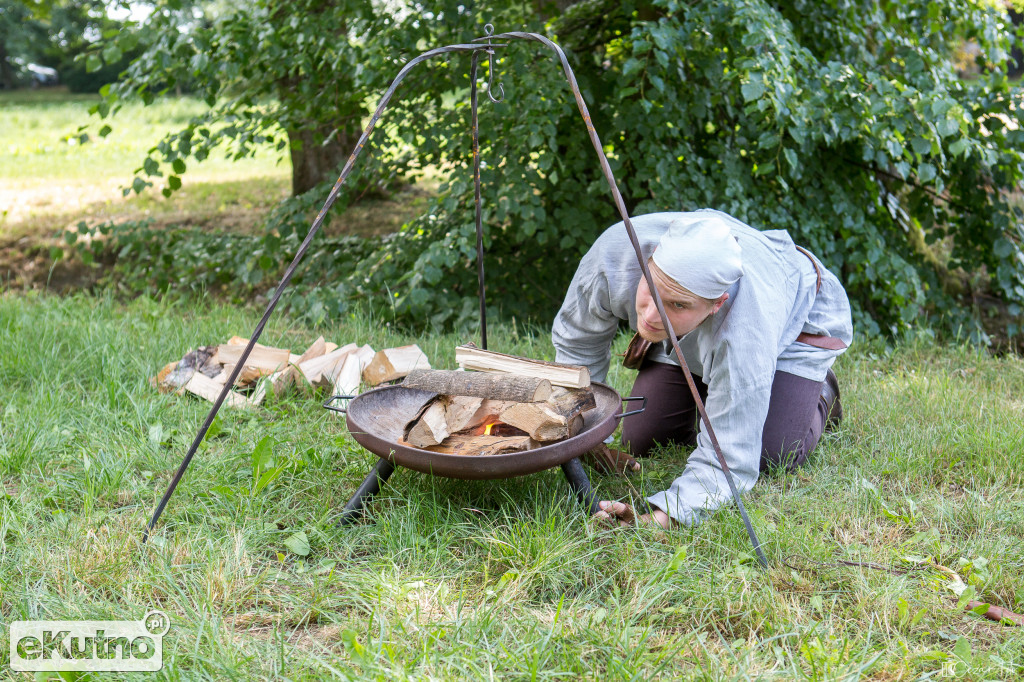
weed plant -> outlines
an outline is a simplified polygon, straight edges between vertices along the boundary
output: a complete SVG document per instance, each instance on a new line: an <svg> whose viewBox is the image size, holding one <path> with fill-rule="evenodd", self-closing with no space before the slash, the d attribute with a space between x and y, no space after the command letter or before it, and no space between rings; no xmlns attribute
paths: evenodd
<svg viewBox="0 0 1024 682"><path fill-rule="evenodd" d="M146 379L193 347L249 333L259 315L255 310L181 299L21 296L0 294L0 558L0 667L8 663L7 625L25 619L137 619L151 607L165 610L173 622L165 643L162 679L809 679L1018 679L1024 670L1024 632L965 612L932 562L957 570L975 599L1023 612L1024 462L1024 364L1018 357L991 357L968 347L855 345L838 366L847 418L797 474L765 477L745 499L771 565L759 570L737 512L729 506L698 527L663 531L606 528L582 514L558 469L507 481L457 481L398 470L369 508L366 523L339 528L339 512L376 459L347 434L344 419L319 408L323 396L289 396L252 411L222 410L148 544L141 544L142 530L210 406L188 396L158 394ZM277 315L261 341L301 350L316 337L388 347L416 341L437 368L453 366L453 346L473 336L408 332L395 326L387 311L352 312L314 327ZM663 449L632 479L591 475L602 498L661 490L685 466L686 450ZM488 330L492 349L549 359L553 355L546 331L513 323ZM608 381L626 395L634 373L616 366Z"/></svg>

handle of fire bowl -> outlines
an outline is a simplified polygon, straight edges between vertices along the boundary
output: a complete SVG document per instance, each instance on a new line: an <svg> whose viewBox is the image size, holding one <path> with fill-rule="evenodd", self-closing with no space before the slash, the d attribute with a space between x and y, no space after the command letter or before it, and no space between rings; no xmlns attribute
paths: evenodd
<svg viewBox="0 0 1024 682"><path fill-rule="evenodd" d="M337 407L330 404L336 400L350 400L358 396L350 395L336 395L328 398L322 405L323 408L336 412L347 415L347 402L345 407Z"/></svg>
<svg viewBox="0 0 1024 682"><path fill-rule="evenodd" d="M642 413L646 409L647 396L631 396L620 398L624 402L639 400L643 401L641 406L639 409L614 415L615 420Z"/></svg>

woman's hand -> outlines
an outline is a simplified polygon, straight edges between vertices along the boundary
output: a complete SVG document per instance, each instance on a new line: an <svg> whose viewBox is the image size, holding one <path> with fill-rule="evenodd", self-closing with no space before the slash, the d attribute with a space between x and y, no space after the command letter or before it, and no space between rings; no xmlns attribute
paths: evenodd
<svg viewBox="0 0 1024 682"><path fill-rule="evenodd" d="M617 521L620 526L655 524L663 529L667 529L672 525L672 520L666 513L659 509L654 509L652 514L645 514L637 516L634 509L626 503L613 501L601 501L597 504L601 510L594 515L598 518L605 519L613 522Z"/></svg>

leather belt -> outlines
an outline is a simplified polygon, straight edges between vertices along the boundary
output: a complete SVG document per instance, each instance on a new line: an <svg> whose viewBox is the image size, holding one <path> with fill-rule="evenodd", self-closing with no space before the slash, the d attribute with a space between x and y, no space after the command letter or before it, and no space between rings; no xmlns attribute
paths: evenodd
<svg viewBox="0 0 1024 682"><path fill-rule="evenodd" d="M804 344L823 349L832 350L843 350L847 348L847 344L839 338L825 335L816 335L803 332L797 336L796 341ZM816 293L820 291L822 280L821 270L819 265L810 252L795 244L795 248L809 259L816 273Z"/></svg>
<svg viewBox="0 0 1024 682"><path fill-rule="evenodd" d="M814 335L802 332L797 336L796 341L804 344L823 349L832 350L843 350L847 348L847 344L839 338L825 335Z"/></svg>

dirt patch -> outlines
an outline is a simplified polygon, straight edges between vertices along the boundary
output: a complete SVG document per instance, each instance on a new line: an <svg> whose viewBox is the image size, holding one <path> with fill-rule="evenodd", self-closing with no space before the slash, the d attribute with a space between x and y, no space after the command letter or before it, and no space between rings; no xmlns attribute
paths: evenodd
<svg viewBox="0 0 1024 682"><path fill-rule="evenodd" d="M58 246L55 239L34 240L28 236L12 241L0 241L0 284L4 289L32 290L47 290L62 294L92 288L107 269L102 264L87 265L77 259L54 259L51 248Z"/></svg>
<svg viewBox="0 0 1024 682"><path fill-rule="evenodd" d="M276 177L194 183L175 194L173 200L165 200L156 192L124 198L117 183L69 184L54 186L23 183L0 188L0 287L21 290L47 290L61 294L94 287L108 271L113 262L86 264L77 258L53 258L60 253L69 251L62 235L82 221L90 225L148 219L154 229L179 227L250 235L259 231L269 211L288 194L286 185ZM437 184L431 180L422 186L410 185L387 196L367 198L341 213L334 213L324 231L327 236L349 234L371 238L395 232L406 222L423 212Z"/></svg>

